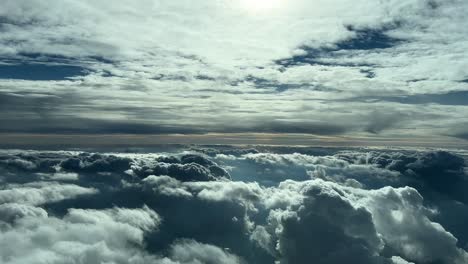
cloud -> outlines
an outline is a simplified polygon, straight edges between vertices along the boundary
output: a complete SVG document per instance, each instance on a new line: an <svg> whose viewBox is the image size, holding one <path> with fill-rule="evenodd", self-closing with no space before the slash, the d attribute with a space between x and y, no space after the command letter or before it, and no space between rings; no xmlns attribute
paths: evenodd
<svg viewBox="0 0 468 264"><path fill-rule="evenodd" d="M351 158L352 163L365 164L374 164L379 167L398 172L402 174L400 181L406 184L417 188L425 194L432 192L436 192L450 197L454 199L466 202L467 198L465 194L462 190L467 186L468 182L467 176L464 170L466 163L463 157L449 152L443 151L425 152L405 153L397 152L345 153L339 155L345 159Z"/></svg>
<svg viewBox="0 0 468 264"><path fill-rule="evenodd" d="M463 124L459 124L453 129L452 129L446 133L451 136L465 140L468 140L468 125L464 123Z"/></svg>
<svg viewBox="0 0 468 264"><path fill-rule="evenodd" d="M178 263L218 263L235 264L242 263L241 259L234 255L228 253L217 247L210 245L202 244L192 240L182 240L177 244L173 245L171 249L171 254L174 260Z"/></svg>
<svg viewBox="0 0 468 264"><path fill-rule="evenodd" d="M1 258L3 263L26 263L32 261L39 263L99 263L103 262L126 263L147 263L157 259L139 251L137 246L143 244L143 231L157 227L159 219L156 213L146 208L140 209L125 209L115 208L103 211L71 209L67 215L62 219L51 217L39 218L27 217L17 220L12 228L2 231L2 236L0 240L1 248Z"/></svg>
<svg viewBox="0 0 468 264"><path fill-rule="evenodd" d="M394 264L406 264L410 263L411 264L411 262L408 262L400 257L395 256L391 258L393 259L392 260Z"/></svg>
<svg viewBox="0 0 468 264"><path fill-rule="evenodd" d="M132 161L130 158L112 156L112 155L107 156L103 156L99 154L82 153L78 157L74 157L63 160L60 164L60 166L63 170L77 172L90 172L94 173L99 172L122 172L130 169L130 165Z"/></svg>
<svg viewBox="0 0 468 264"><path fill-rule="evenodd" d="M13 203L11 202L30 205L38 205L73 198L82 195L91 195L99 192L93 188L87 188L72 184L62 184L50 182L37 182L21 185L11 185L4 189L0 190L0 203Z"/></svg>
<svg viewBox="0 0 468 264"><path fill-rule="evenodd" d="M354 98L355 99L359 99L363 101L368 100L388 101L392 102L396 102L404 104L430 104L453 105L467 105L468 103L466 97L467 91L450 91L452 92L433 94L422 94L399 96L382 96Z"/></svg>
<svg viewBox="0 0 468 264"><path fill-rule="evenodd" d="M457 249L457 239L450 233L445 230L440 224L432 222L429 218L431 213L428 208L423 207L423 199L416 190L408 187L394 190L394 189L387 187L386 188L371 192L371 199L367 205L370 210L375 221L376 228L383 236L388 246L395 250L407 259L412 261L425 263L436 260L445 263L462 263L468 261L468 254L461 249Z"/></svg>
<svg viewBox="0 0 468 264"><path fill-rule="evenodd" d="M399 125L399 123L406 121L407 117L406 118L405 114L399 113L387 113L376 111L369 115L369 123L367 127L366 126L366 131L372 133L377 134L389 128Z"/></svg>
<svg viewBox="0 0 468 264"><path fill-rule="evenodd" d="M417 140L422 136L455 141L444 137L461 123L466 123L466 102L453 96L466 94L467 89L465 69L467 65L465 36L467 27L463 11L467 8L464 1L430 1L416 0L377 2L340 0L307 2L302 0L287 1L277 8L261 14L254 14L237 1L207 2L189 5L183 0L170 2L146 0L137 4L122 0L109 8L104 0L65 4L54 0L46 6L38 1L17 1L7 0L1 13L0 65L4 70L0 80L1 122L5 124L0 130L5 133L92 134L133 134L274 133L278 134L299 133L364 137L394 138L397 134Z"/></svg>
<svg viewBox="0 0 468 264"><path fill-rule="evenodd" d="M375 230L370 213L363 208L355 208L348 202L342 199L337 191L321 186L317 186L312 183L309 189L299 191L306 194L300 206L296 205L293 210L275 211L270 212L269 220L270 224L269 229L282 231L277 232L277 248L282 263L308 263L312 260L317 263L339 263L347 260L362 263L378 263L383 261L377 256L383 244Z"/></svg>
<svg viewBox="0 0 468 264"><path fill-rule="evenodd" d="M433 182L431 173L444 176L445 181L460 184L459 179L466 177L464 159L460 156L449 152L401 150L278 147L256 146L254 151L251 147L205 146L188 146L169 153L139 152L92 153L76 151L2 151L0 166L6 176L0 184L0 216L0 260L6 263L27 263L33 259L39 263L97 263L104 262L127 263L208 263L339 263L343 262L376 263L466 263L468 255L464 248L466 241L466 228L459 224L468 214L464 201ZM207 178L213 165L228 172L231 177ZM63 171L79 175L72 180L53 176ZM152 174L172 166L182 168L169 174ZM199 178L198 169L203 171L204 177ZM111 175L114 180L102 180ZM197 170L183 170L194 166ZM21 181L16 180L20 175L24 175Z"/></svg>
<svg viewBox="0 0 468 264"><path fill-rule="evenodd" d="M46 218L48 215L44 209L30 205L23 204L17 203L2 203L0 206L0 221L8 223L12 223L17 219L27 217L42 218Z"/></svg>
<svg viewBox="0 0 468 264"><path fill-rule="evenodd" d="M78 177L84 181L88 178L93 181L112 181L119 182L123 177L130 181L133 174L142 178L151 175L168 175L183 181L190 181L201 180L206 181L222 179L230 179L229 173L223 168L219 166L214 162L200 155L186 154L179 157L162 155L152 159L135 159L130 157L110 155L103 155L96 153L81 152L43 153L33 151L29 153L23 153L15 155L7 154L0 157L0 167L10 173L15 172L23 172L56 173L48 178L52 179L63 176L70 176L74 177L74 173L78 173ZM48 174L34 174L27 176L39 179ZM12 182L20 179L8 179Z"/></svg>
<svg viewBox="0 0 468 264"><path fill-rule="evenodd" d="M166 257L149 254L143 250L144 242L144 234L159 227L161 220L158 214L147 207L136 209L115 208L103 210L94 210L72 209L61 219L53 217L48 217L44 209L12 204L1 205L0 210L4 216L0 220L11 223L10 227L1 231L0 245L1 259L3 263L26 263L32 261L39 263L100 263L104 262L123 263L162 263L166 264L185 263L242 263L239 258L215 246L204 244L191 240L182 240L171 245L170 254Z"/></svg>
<svg viewBox="0 0 468 264"><path fill-rule="evenodd" d="M334 183L315 180L299 183L288 180L279 186L280 190L290 190L298 192L302 197L283 209L270 211L268 229L278 244L276 250L286 263L309 263L312 258L319 263L336 263L349 259L366 263L385 263L385 254L397 254L409 260L424 263L435 261L443 263L463 263L467 261L468 254L463 250L456 247L457 240L452 234L444 230L442 226L429 220L431 211L423 206L422 198L416 190L408 187L404 188L398 188L386 187L382 189L368 191L347 187L343 187ZM341 241L348 241L341 245ZM445 251L440 249L446 247Z"/></svg>
<svg viewBox="0 0 468 264"><path fill-rule="evenodd" d="M397 182L399 173L388 169L370 165L351 162L338 155L329 155L333 152L327 152L317 155L311 155L296 153L294 148L291 154L263 153L251 153L243 155L239 157L228 157L221 155L216 156L219 160L227 165L237 167L231 172L234 177L239 177L244 180L253 180L262 182L264 184L271 183L276 184L287 179L291 179L303 181L312 177L321 178L344 183L344 182L351 183L350 180L356 180L365 186L372 188L383 186Z"/></svg>
<svg viewBox="0 0 468 264"><path fill-rule="evenodd" d="M181 181L210 181L226 179L230 179L229 173L224 169L212 161L197 155L187 154L189 155L183 155L180 160L174 157L162 157L157 160L162 161L154 164L144 164L132 166L132 173L143 178L150 175L168 175Z"/></svg>

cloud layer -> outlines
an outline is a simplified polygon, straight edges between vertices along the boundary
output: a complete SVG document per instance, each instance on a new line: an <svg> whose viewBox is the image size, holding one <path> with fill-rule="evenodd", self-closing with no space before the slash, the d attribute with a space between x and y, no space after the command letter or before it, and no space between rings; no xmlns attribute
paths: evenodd
<svg viewBox="0 0 468 264"><path fill-rule="evenodd" d="M164 134L181 133L187 134L220 133L303 133L360 137L427 137L440 140L456 142L466 139L466 110L467 75L464 69L468 66L465 11L468 7L464 0L435 1L415 0L374 2L341 0L326 1L278 0L274 6L261 8L250 1L206 1L194 3L186 0L170 1L148 0L137 2L118 0L110 7L106 1L49 1L46 5L40 1L5 0L0 15L0 90L1 132L18 133Z"/></svg>
<svg viewBox="0 0 468 264"><path fill-rule="evenodd" d="M468 262L468 233L464 224L468 217L466 189L468 185L465 153L419 150L339 149L280 147L245 148L224 146L216 147L199 146L169 152L103 153L76 151L33 151L3 150L0 154L0 260L4 263L140 263L188 264L203 263L344 263L434 263L461 264Z"/></svg>

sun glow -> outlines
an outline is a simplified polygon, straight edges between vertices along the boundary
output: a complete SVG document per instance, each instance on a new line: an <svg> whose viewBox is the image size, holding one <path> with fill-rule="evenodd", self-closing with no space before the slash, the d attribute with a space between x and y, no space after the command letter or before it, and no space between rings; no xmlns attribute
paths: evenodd
<svg viewBox="0 0 468 264"><path fill-rule="evenodd" d="M283 2L283 0L240 0L242 6L246 9L250 11L258 12L263 11L267 11L275 9L280 7Z"/></svg>

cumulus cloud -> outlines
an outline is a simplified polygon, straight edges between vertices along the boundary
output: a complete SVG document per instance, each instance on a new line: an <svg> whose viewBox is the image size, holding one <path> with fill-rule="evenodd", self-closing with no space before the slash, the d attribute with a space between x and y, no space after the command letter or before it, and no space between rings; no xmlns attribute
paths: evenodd
<svg viewBox="0 0 468 264"><path fill-rule="evenodd" d="M224 263L340 263L344 262L397 264L406 263L428 263L459 264L468 262L468 254L464 248L466 241L466 228L456 223L455 216L464 219L468 215L464 201L446 193L431 181L431 172L443 175L446 181L457 181L466 175L463 153L401 150L329 149L260 146L250 149L209 146L198 146L186 151L167 153L99 153L52 151L7 151L1 160L20 160L13 167L9 161L0 163L2 171L10 176L2 178L0 194L0 260L6 263L27 263L33 260L39 263L161 263L165 264ZM194 166L202 170L209 178L197 176L198 170L161 171L160 167L168 168L175 165L182 168ZM214 177L210 169L213 165L229 173L230 177ZM53 176L64 172L77 174L77 178ZM20 182L12 176L24 175ZM116 180L102 181L111 175Z"/></svg>
<svg viewBox="0 0 468 264"><path fill-rule="evenodd" d="M340 263L346 260L352 259L361 263L388 263L388 254L395 254L417 263L430 263L436 261L443 263L463 263L467 261L468 255L464 250L457 247L457 239L443 228L440 224L432 222L429 218L433 212L428 208L424 207L422 198L416 190L408 187L404 188L396 188L388 187L370 191L348 187L344 187L332 182L325 182L321 180L314 180L300 183L291 181L282 183L278 189L297 192L302 196L285 207L272 210L269 215L267 226L254 233L253 239L257 240L262 245L268 244L275 247L268 249L279 254L285 263L309 263L312 258L318 263ZM270 230L266 235L264 230Z"/></svg>
<svg viewBox="0 0 468 264"><path fill-rule="evenodd" d="M226 170L219 166L214 162L200 155L189 154L181 156L180 160L175 157L161 157L157 158L156 162L147 162L143 161L142 163L132 166L132 173L143 178L150 175L168 175L181 181L210 181L226 179L230 179L230 175Z"/></svg>
<svg viewBox="0 0 468 264"><path fill-rule="evenodd" d="M100 263L104 262L123 263L145 263L156 262L158 258L148 255L137 248L142 245L144 231L157 227L159 223L159 216L148 208L138 209L125 209L115 208L102 211L71 209L67 215L62 219L51 217L40 218L28 216L17 220L9 230L2 231L1 246L1 258L3 263L26 263L30 262L41 263Z"/></svg>
<svg viewBox="0 0 468 264"><path fill-rule="evenodd" d="M43 208L37 207L31 205L15 203L2 203L0 206L0 220L6 223L10 223L19 218L23 218L28 216L38 218L44 218L48 216L47 212Z"/></svg>
<svg viewBox="0 0 468 264"><path fill-rule="evenodd" d="M113 171L121 172L126 170L130 168L131 159L113 156L112 155L104 156L97 154L82 153L76 157L72 157L65 160L60 163L60 167L67 171L84 172L90 172L94 173L99 172L115 172Z"/></svg>
<svg viewBox="0 0 468 264"><path fill-rule="evenodd" d="M242 263L241 259L236 256L229 253L217 247L210 245L202 244L192 240L183 240L176 244L171 247L171 255L176 263L216 263L237 264Z"/></svg>
<svg viewBox="0 0 468 264"><path fill-rule="evenodd" d="M397 189L387 187L376 191L372 191L365 202L366 206L370 210L375 221L376 228L383 236L389 247L393 249L407 259L420 263L424 263L434 261L439 261L443 263L463 263L468 261L468 254L463 250L457 248L457 240L452 234L448 232L439 224L430 221L429 218L432 212L427 208L423 206L423 199L416 190L408 187Z"/></svg>
<svg viewBox="0 0 468 264"><path fill-rule="evenodd" d="M82 195L91 195L96 193L99 191L93 188L88 188L72 184L63 184L51 182L37 182L21 185L8 185L3 188L5 189L0 190L0 203L9 203L14 202L22 204L34 205L38 205L51 202L56 202L61 200L73 198Z"/></svg>
<svg viewBox="0 0 468 264"><path fill-rule="evenodd" d="M468 183L467 175L464 169L466 165L465 159L461 156L449 152L443 151L418 152L412 153L404 153L396 151L397 152L373 152L367 153L351 152L339 154L339 157L356 164L369 164L378 166L378 167L392 171L399 172L402 176L400 180L405 184L419 188L423 193L430 192L436 192L464 202L468 201L464 191Z"/></svg>
<svg viewBox="0 0 468 264"><path fill-rule="evenodd" d="M370 212L363 208L356 208L350 203L342 198L338 190L312 183L301 190L305 195L304 199L293 209L272 211L269 216L270 228L276 231L277 240L276 245L277 250L283 263L308 263L312 260L317 263L340 263L346 261L365 263L378 263L379 259L378 254L383 245L375 229Z"/></svg>
<svg viewBox="0 0 468 264"><path fill-rule="evenodd" d="M296 153L287 154L267 153L251 153L236 157L232 157L221 155L216 157L230 166L236 166L240 169L234 171L239 174L254 176L257 181L262 181L265 183L277 183L283 180L288 179L305 180L314 177L328 179L335 181L352 183L354 179L369 187L381 186L396 181L399 173L388 169L366 164L362 164L351 162L339 156L327 155L318 156Z"/></svg>

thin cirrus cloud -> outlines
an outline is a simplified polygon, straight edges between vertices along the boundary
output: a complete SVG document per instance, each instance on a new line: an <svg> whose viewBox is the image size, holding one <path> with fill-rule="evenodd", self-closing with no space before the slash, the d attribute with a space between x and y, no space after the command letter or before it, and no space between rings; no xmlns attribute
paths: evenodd
<svg viewBox="0 0 468 264"><path fill-rule="evenodd" d="M466 108L467 75L464 70L468 65L466 37L468 26L463 14L468 7L465 0L435 1L415 0L379 2L338 0L334 1L274 1L274 5L265 0L254 5L241 1L141 1L137 3L121 0L110 6L104 1L57 1L47 2L6 0L0 11L0 91L2 132L15 133L142 134L256 133L296 133L356 137L382 136L429 137L455 142L465 138Z"/></svg>

